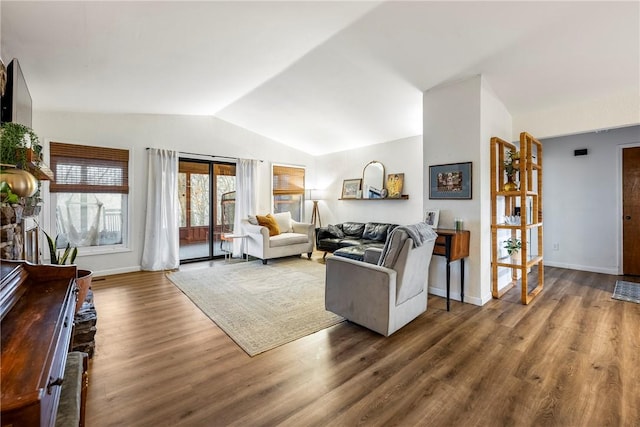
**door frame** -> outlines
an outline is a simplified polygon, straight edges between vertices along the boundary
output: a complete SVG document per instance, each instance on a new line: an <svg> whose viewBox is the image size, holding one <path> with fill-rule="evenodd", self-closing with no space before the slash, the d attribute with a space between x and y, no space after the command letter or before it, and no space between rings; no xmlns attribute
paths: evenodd
<svg viewBox="0 0 640 427"><path fill-rule="evenodd" d="M624 241L623 236L623 202L622 197L623 187L623 170L622 166L623 156L623 149L630 148L640 147L640 141L636 142L628 143L618 145L617 166L617 189L616 193L617 217L618 240L617 259L617 264L618 275L623 275L623 245Z"/></svg>
<svg viewBox="0 0 640 427"><path fill-rule="evenodd" d="M185 264L206 261L211 261L225 256L221 253L217 254L214 247L216 243L216 226L217 214L219 207L217 203L217 182L216 177L220 175L215 174L216 165L232 165L237 168L237 163L226 159L222 160L216 157L210 156L197 156L191 155L187 156L179 155L179 162L188 162L204 164L208 165L209 175L209 222L208 231L209 235L208 244L208 255L196 258L180 259L180 265Z"/></svg>

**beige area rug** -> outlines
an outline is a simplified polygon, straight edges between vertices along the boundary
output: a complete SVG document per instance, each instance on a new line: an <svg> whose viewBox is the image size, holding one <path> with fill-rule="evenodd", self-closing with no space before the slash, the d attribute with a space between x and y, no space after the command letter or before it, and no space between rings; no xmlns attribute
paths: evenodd
<svg viewBox="0 0 640 427"><path fill-rule="evenodd" d="M168 273L167 277L180 289L210 318L249 355L253 356L339 323L343 318L324 309L325 265L300 258L285 258L270 261L264 266L260 260L230 264L218 264L213 267Z"/></svg>

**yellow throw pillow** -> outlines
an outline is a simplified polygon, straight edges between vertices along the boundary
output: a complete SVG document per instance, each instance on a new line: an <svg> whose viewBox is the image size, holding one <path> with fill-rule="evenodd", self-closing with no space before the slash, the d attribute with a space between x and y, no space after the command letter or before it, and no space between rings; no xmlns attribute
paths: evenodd
<svg viewBox="0 0 640 427"><path fill-rule="evenodd" d="M275 219L270 213L265 216L256 215L257 220L259 225L267 227L269 231L269 236L275 236L280 234L280 230L278 225Z"/></svg>

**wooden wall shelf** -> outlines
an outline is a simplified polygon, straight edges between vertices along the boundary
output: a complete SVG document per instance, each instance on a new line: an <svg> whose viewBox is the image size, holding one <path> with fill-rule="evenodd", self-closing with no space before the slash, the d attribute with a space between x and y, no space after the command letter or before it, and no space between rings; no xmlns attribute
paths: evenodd
<svg viewBox="0 0 640 427"><path fill-rule="evenodd" d="M398 198L389 198L391 197L383 198L371 198L367 199L363 198L339 198L338 200L359 201L389 201L408 200L410 196L405 194Z"/></svg>

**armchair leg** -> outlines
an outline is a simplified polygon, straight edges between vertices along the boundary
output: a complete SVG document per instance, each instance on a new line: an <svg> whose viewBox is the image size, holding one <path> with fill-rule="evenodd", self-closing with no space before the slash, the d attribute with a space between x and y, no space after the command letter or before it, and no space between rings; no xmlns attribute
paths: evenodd
<svg viewBox="0 0 640 427"><path fill-rule="evenodd" d="M326 258L327 254L326 250L323 255L323 260Z"/></svg>
<svg viewBox="0 0 640 427"><path fill-rule="evenodd" d="M267 259L263 259L262 261L263 265L267 265Z"/></svg>
<svg viewBox="0 0 640 427"><path fill-rule="evenodd" d="M312 252L308 252L307 255L309 260L310 260L312 256Z"/></svg>

